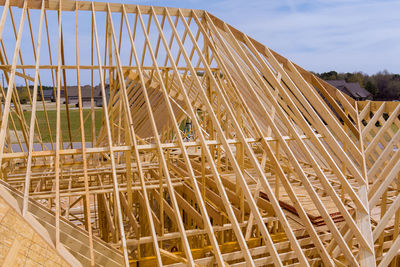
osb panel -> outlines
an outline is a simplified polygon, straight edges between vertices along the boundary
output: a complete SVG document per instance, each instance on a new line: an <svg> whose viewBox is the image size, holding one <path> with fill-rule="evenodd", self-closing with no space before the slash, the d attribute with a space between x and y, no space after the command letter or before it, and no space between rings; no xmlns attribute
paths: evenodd
<svg viewBox="0 0 400 267"><path fill-rule="evenodd" d="M0 266L15 266L69 266L56 252L56 251L47 244L30 226L25 220L0 197Z"/></svg>

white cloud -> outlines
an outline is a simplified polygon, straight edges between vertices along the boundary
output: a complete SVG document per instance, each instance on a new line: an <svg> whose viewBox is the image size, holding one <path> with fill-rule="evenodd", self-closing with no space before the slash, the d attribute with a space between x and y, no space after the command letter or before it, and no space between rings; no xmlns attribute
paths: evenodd
<svg viewBox="0 0 400 267"><path fill-rule="evenodd" d="M318 0L314 1L304 0L269 1L263 0L189 0L183 1L171 0L138 0L137 4L181 7L186 8L205 9L230 24L303 67L316 72L335 70L343 72L363 71L371 74L386 69L391 72L400 73L400 1L388 0ZM63 15L66 47L72 47L67 52L67 61L74 65L75 55L75 29L73 23L66 23L74 18L72 13ZM90 15L80 17L80 47L90 43ZM57 61L57 47L58 27L56 22L49 25L51 40L53 63ZM3 38L6 42L7 54L13 55L15 40L11 27L5 27ZM101 50L104 50L105 22L105 14L96 14ZM28 41L21 43L25 64L29 63L27 57L31 55L30 64L33 64L32 49L28 36L26 36ZM86 50L81 47L80 56L81 64L90 64L90 46ZM41 64L48 64L47 43L45 42L41 58ZM32 11L31 16L34 23L34 36L37 36L38 18L39 14ZM56 12L48 12L49 21L57 21ZM113 15L117 29L119 18L117 14ZM120 2L131 3L127 0L106 0L113 2ZM75 83L75 73L69 76ZM50 74L45 83L50 84ZM153 41L156 37L152 33L150 37ZM131 50L123 50L122 56ZM142 39L138 44L139 49L143 43ZM18 22L17 11L15 16ZM88 75L86 80L91 80Z"/></svg>
<svg viewBox="0 0 400 267"><path fill-rule="evenodd" d="M340 0L296 1L246 1L233 0L229 1L218 1L210 3L208 10L215 15L278 52L304 67L317 72L333 69L340 71L361 71L373 73L383 69L387 69L392 72L400 72L400 18L399 14L400 6L399 1L361 1L357 0L349 1Z"/></svg>

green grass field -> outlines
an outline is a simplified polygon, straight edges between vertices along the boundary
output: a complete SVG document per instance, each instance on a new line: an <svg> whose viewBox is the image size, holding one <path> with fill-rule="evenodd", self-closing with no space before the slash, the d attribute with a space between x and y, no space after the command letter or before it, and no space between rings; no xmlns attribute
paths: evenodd
<svg viewBox="0 0 400 267"><path fill-rule="evenodd" d="M79 109L69 109L70 122L71 134L73 142L81 142L80 128ZM35 113L43 142L51 142L50 135L46 121L45 114L43 110L39 110ZM91 129L92 121L90 113L90 109L84 109L83 114L84 120L86 119L84 126L85 134L85 141L92 141L92 131ZM65 142L69 141L69 136L67 114L65 109L60 112L61 119L61 123L62 139ZM55 143L56 127L56 110L48 110L47 113L48 118L52 137ZM95 109L95 123L96 135L97 135L101 126L102 120L102 109ZM21 125L17 115L13 113L13 118L16 125L16 130L21 130ZM24 114L25 120L28 126L30 123L31 111L25 111ZM12 124L9 120L9 128L12 129ZM35 126L35 136L37 136L37 129Z"/></svg>

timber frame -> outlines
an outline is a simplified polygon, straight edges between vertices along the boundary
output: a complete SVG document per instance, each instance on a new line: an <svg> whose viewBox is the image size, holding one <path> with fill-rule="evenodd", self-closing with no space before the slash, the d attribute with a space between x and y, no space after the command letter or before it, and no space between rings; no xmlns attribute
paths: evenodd
<svg viewBox="0 0 400 267"><path fill-rule="evenodd" d="M4 184L18 191L22 216L31 216L40 204L54 221L50 233L56 249L67 247L75 255L65 239L66 227L79 227L80 242L87 244L86 256L79 259L83 265L101 265L99 251L116 254L120 265L147 266L157 265L180 266L266 266L319 266L385 266L398 263L400 210L400 104L385 102L357 102L289 60L205 11L124 4L61 0L2 0L0 27L0 68L6 83L1 85L0 174ZM55 98L55 110L44 100L42 85L52 84ZM81 85L91 84L92 99L89 108L83 108ZM67 85L78 85L78 108L69 105ZM27 90L28 104L23 104L17 91L18 82L34 89ZM101 88L102 108L95 108L93 89L97 85ZM96 118L101 114L100 124L96 126Z"/></svg>

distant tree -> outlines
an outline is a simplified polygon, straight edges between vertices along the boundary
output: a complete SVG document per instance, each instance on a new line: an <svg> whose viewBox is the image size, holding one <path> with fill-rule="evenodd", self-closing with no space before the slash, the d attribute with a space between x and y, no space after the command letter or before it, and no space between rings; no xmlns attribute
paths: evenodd
<svg viewBox="0 0 400 267"><path fill-rule="evenodd" d="M316 73L314 74L325 80L344 80L347 82L358 82L360 85L373 94L373 99L378 100L396 100L400 99L400 74L395 74L389 73L386 69L370 76L367 74L362 72L344 73L338 73L334 71L325 72L320 74Z"/></svg>
<svg viewBox="0 0 400 267"><path fill-rule="evenodd" d="M400 99L400 81L399 81L392 79L391 79L388 84L388 88L387 89L390 93L391 91L392 99Z"/></svg>
<svg viewBox="0 0 400 267"><path fill-rule="evenodd" d="M321 78L325 80L337 80L338 73L335 71L328 71L330 72L325 72L318 75Z"/></svg>
<svg viewBox="0 0 400 267"><path fill-rule="evenodd" d="M26 104L29 100L29 95L26 87L17 87L18 96L20 100L21 105L22 104Z"/></svg>
<svg viewBox="0 0 400 267"><path fill-rule="evenodd" d="M364 77L367 75L360 72L355 72L353 73L346 73L346 79L345 77L346 82L358 82L363 88L364 84Z"/></svg>
<svg viewBox="0 0 400 267"><path fill-rule="evenodd" d="M42 85L42 89L43 91L48 90L53 90L53 87L52 86L48 86Z"/></svg>
<svg viewBox="0 0 400 267"><path fill-rule="evenodd" d="M376 85L379 89L377 96L378 99L389 99L393 97L392 92L391 93L388 86L390 80L389 73L385 70L381 72L376 73L378 74L373 75L376 83Z"/></svg>
<svg viewBox="0 0 400 267"><path fill-rule="evenodd" d="M365 85L365 89L370 92L374 96L378 94L379 90L375 83L374 84L371 80L373 79L369 79L366 83Z"/></svg>

